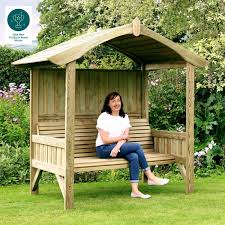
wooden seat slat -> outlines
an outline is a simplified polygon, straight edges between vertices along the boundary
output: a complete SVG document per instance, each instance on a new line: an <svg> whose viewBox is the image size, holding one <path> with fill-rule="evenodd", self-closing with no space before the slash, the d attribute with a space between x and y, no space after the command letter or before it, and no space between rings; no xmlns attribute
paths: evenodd
<svg viewBox="0 0 225 225"><path fill-rule="evenodd" d="M96 166L107 165L120 164L127 163L127 160L123 159L124 158L119 158L101 159L97 157L80 157L74 159L74 166L77 167L83 167L85 163L85 166ZM150 154L146 154L146 157L147 161L156 160L158 161L163 160L169 160L169 159L173 160L174 158L174 156L166 154L156 153L148 153Z"/></svg>

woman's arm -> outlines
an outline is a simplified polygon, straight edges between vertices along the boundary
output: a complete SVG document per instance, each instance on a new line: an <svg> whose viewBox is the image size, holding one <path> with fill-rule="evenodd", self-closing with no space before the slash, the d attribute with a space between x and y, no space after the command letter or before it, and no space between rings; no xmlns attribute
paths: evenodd
<svg viewBox="0 0 225 225"><path fill-rule="evenodd" d="M120 141L125 140L129 137L127 136L129 135L123 134L117 137L109 137L108 132L105 131L101 129L98 129L99 133L104 144L109 144L116 143Z"/></svg>
<svg viewBox="0 0 225 225"><path fill-rule="evenodd" d="M127 136L126 137L126 141L130 140L129 139L129 128L128 128L124 131L123 135Z"/></svg>
<svg viewBox="0 0 225 225"><path fill-rule="evenodd" d="M126 136L126 138L120 141L118 141L116 145L111 152L111 154L109 154L113 157L116 157L122 145L127 141L128 141L129 137L128 133L129 135L129 128L127 128L124 132L123 134L125 138Z"/></svg>

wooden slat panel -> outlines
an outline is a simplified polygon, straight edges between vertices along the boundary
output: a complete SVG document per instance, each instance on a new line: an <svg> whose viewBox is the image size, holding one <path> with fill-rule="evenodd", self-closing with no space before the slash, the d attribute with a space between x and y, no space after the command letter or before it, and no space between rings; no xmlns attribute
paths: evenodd
<svg viewBox="0 0 225 225"><path fill-rule="evenodd" d="M75 130L75 134L74 141L75 139L74 152L77 157L96 156L95 143L97 135L97 131L95 127L96 125L96 120L89 119L91 120L76 120ZM153 152L153 143L149 126L146 119L133 119L134 125L130 131L130 137L129 142L136 142L140 143L143 147L145 152ZM40 134L51 137L58 138L65 138L64 120L57 122L43 122L39 123L39 127ZM51 151L49 154L53 154ZM55 156L51 156L51 159ZM76 124L80 124L79 126Z"/></svg>
<svg viewBox="0 0 225 225"><path fill-rule="evenodd" d="M141 71L121 70L77 70L76 77L76 86L77 86L74 100L76 108L75 114L78 115L84 114L85 115L90 114L95 115L95 122L100 112L105 96L112 91L118 91L122 95L124 103L124 107L128 112L141 115L140 107L138 107L141 99L139 98L141 91L140 83ZM39 82L39 110L39 118L45 115L52 116L65 113L65 69L60 70L50 69L42 69L41 72Z"/></svg>

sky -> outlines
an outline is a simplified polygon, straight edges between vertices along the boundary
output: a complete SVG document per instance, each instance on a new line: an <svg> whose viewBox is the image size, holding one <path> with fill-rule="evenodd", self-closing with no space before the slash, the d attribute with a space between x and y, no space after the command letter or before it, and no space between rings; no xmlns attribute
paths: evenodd
<svg viewBox="0 0 225 225"><path fill-rule="evenodd" d="M5 24L5 7L8 6L32 6L32 40L37 40L37 35L40 30L39 19L39 14L36 9L36 8L41 0L4 0L0 0L0 39L0 45L3 45L4 43L4 35L2 35L2 31L4 34Z"/></svg>

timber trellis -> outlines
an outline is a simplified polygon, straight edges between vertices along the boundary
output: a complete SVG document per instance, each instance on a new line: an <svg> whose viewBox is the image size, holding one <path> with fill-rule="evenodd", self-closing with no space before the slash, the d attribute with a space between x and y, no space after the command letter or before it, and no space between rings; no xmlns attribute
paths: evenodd
<svg viewBox="0 0 225 225"><path fill-rule="evenodd" d="M151 165L158 165L172 163L177 163L186 184L186 193L193 192L194 164L193 154L194 142L194 67L205 67L208 63L205 59L183 48L141 24L138 18L135 18L131 24L83 35L14 62L13 64L30 67L31 97L30 106L30 185L31 193L38 194L38 184L42 171L47 171L55 174L64 198L64 209L73 208L74 202L74 194L73 190L74 180L74 173L82 171L92 171L109 169L124 168L128 166L127 161L123 159L100 159L95 156L95 141L97 133L95 124L105 97L110 91L118 91L123 97L125 108L130 117L132 128L130 132L130 140L141 144L144 149L147 159ZM169 68L186 68L186 132L159 131L151 130L148 121L148 83L147 74L149 70L165 69ZM101 44L106 45L119 51L129 57L141 66L141 70L116 70L76 69L76 61L86 53Z"/></svg>

